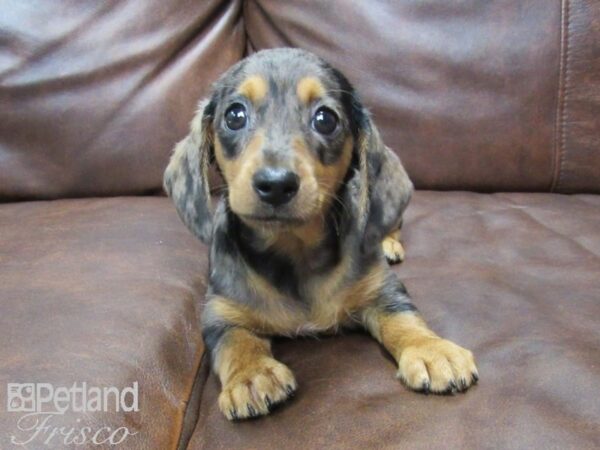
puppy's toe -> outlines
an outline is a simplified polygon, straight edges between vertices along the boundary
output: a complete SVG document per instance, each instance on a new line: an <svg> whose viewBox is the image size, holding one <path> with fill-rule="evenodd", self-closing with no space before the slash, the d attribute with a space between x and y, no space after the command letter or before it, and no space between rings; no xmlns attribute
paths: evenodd
<svg viewBox="0 0 600 450"><path fill-rule="evenodd" d="M271 358L265 359L237 373L223 388L219 398L219 408L229 420L236 420L253 418L268 414L274 407L283 402L293 395L296 390L297 386L294 376L288 367Z"/></svg>
<svg viewBox="0 0 600 450"><path fill-rule="evenodd" d="M399 263L403 261L405 256L405 251L401 243L396 239L392 237L388 236L382 242L382 246L383 252L389 264L395 264Z"/></svg>
<svg viewBox="0 0 600 450"><path fill-rule="evenodd" d="M473 356L471 352L447 340L439 338L427 338L408 347L403 351L400 358L398 376L409 388L426 393L449 394L464 391L477 382L479 377Z"/></svg>

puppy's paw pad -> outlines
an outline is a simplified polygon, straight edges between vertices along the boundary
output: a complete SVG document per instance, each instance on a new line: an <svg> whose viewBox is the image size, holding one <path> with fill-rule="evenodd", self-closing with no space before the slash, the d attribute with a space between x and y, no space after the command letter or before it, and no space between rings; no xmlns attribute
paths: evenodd
<svg viewBox="0 0 600 450"><path fill-rule="evenodd" d="M403 351L400 358L398 376L409 388L426 393L451 394L464 391L477 382L479 378L473 355L471 352L447 340L439 338L428 338L408 347Z"/></svg>
<svg viewBox="0 0 600 450"><path fill-rule="evenodd" d="M386 237L382 242L382 249L388 263L391 264L395 264L399 263L403 261L405 256L405 251L401 243L397 240L391 237Z"/></svg>
<svg viewBox="0 0 600 450"><path fill-rule="evenodd" d="M234 375L230 381L223 388L219 397L219 408L229 420L238 420L259 417L267 414L275 407L294 395L297 385L294 376L288 367L271 358L266 358L260 362L246 368L241 372Z"/></svg>

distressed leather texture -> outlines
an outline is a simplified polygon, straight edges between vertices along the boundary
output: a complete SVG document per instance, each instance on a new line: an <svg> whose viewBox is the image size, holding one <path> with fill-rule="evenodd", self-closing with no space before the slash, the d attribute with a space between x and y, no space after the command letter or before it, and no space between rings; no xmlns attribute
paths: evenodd
<svg viewBox="0 0 600 450"><path fill-rule="evenodd" d="M395 377L396 365L372 338L359 334L313 339L276 341L273 354L293 370L300 387L291 403L267 418L233 425L222 418L216 402L220 387L217 378L209 375L203 389L200 415L190 449L246 448L259 449L269 448L304 449L479 449L483 448L524 449L564 448L591 449L600 446L600 368L599 329L600 305L600 197L583 195L571 197L549 194L492 194L418 192L409 207L403 234L408 258L396 270L432 329L474 351L481 376L479 384L465 393L450 397L416 394L405 389Z"/></svg>
<svg viewBox="0 0 600 450"><path fill-rule="evenodd" d="M170 202L160 197L117 197L102 199L61 200L49 202L23 202L0 205L0 419L0 449L23 448L10 443L12 435L22 442L33 433L18 431L17 421L23 414L7 411L7 383L50 383L56 387L85 382L90 386L114 386L120 388L139 382L139 412L78 413L70 411L50 422L54 426L98 428L98 424L115 429L124 425L137 434L128 438L123 445L129 449L176 448L203 349L198 323L201 294L205 291L205 275L208 269L204 247L181 224ZM69 448L59 439L53 438L44 446L45 435L24 448Z"/></svg>
<svg viewBox="0 0 600 450"><path fill-rule="evenodd" d="M4 14L0 15L0 199L22 199L150 193L160 191L162 169L175 142L184 135L198 99L207 93L210 84L224 69L248 52L284 45L300 46L323 56L348 76L370 108L386 142L401 156L417 188L489 191L598 192L600 88L600 5L594 0L433 1L363 2L295 0L291 2L267 1L136 1L74 2L64 0L60 3L7 1L3 5ZM45 19L59 8L65 19L60 22Z"/></svg>
<svg viewBox="0 0 600 450"><path fill-rule="evenodd" d="M22 448L11 443L11 436L24 437L16 425L20 414L7 411L7 383L88 384L123 387L139 382L140 411L85 414L69 411L53 420L58 427L127 427L136 433L118 447L130 449L372 449L559 448L590 449L600 448L600 153L600 2L593 0L416 1L364 1L189 0L27 1L8 0L0 4L0 216L0 449ZM360 332L316 339L275 340L274 354L294 371L300 385L297 397L267 418L232 425L217 409L218 381L210 372L199 328L208 267L207 250L181 223L170 200L160 196L162 173L174 144L185 135L196 105L219 74L248 53L284 45L303 47L324 57L347 75L372 113L386 143L399 154L418 189L406 213L403 235L407 258L396 270L433 330L474 351L482 377L477 387L453 397L425 396L406 390L395 377L395 363L375 341ZM45 445L43 436L24 448L110 448L106 445L70 446L55 438Z"/></svg>
<svg viewBox="0 0 600 450"><path fill-rule="evenodd" d="M120 1L66 0L56 2L7 0L0 6L0 199L14 200L135 194L159 192L162 184L162 173L175 142L185 134L200 97L206 94L212 80L243 56L245 41L240 2L177 0Z"/></svg>

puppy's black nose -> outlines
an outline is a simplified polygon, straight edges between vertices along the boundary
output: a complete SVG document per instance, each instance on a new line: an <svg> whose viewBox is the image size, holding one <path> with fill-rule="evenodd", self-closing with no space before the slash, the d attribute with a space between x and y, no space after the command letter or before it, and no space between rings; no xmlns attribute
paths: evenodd
<svg viewBox="0 0 600 450"><path fill-rule="evenodd" d="M299 178L294 172L281 168L276 168L268 167L260 170L253 175L253 187L261 200L273 206L278 206L289 202L296 194L299 188Z"/></svg>

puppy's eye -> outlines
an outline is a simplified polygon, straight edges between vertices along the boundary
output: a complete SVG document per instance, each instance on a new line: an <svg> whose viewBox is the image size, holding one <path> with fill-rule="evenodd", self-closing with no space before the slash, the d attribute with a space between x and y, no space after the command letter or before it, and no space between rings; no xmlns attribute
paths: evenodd
<svg viewBox="0 0 600 450"><path fill-rule="evenodd" d="M320 107L316 112L313 117L312 122L312 126L318 133L326 135L332 134L336 130L338 123L338 118L336 114L330 109L326 107Z"/></svg>
<svg viewBox="0 0 600 450"><path fill-rule="evenodd" d="M242 128L246 125L247 121L247 115L246 108L241 103L235 103L226 110L225 115L225 121L228 128L232 130L238 130Z"/></svg>

